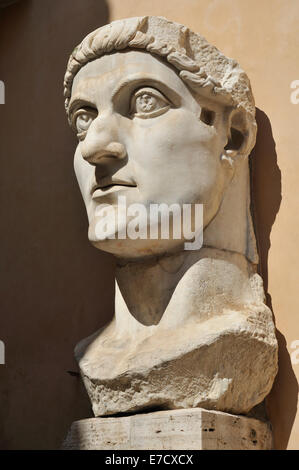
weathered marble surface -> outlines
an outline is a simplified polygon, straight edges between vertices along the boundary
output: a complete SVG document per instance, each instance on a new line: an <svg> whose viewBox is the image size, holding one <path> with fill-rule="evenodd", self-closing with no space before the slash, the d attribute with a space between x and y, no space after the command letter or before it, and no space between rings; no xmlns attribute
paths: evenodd
<svg viewBox="0 0 299 470"><path fill-rule="evenodd" d="M277 371L277 344L271 310L265 305L262 281L257 272L258 258L250 208L250 186L248 156L255 143L256 129L254 101L248 77L235 61L226 57L199 35L185 27L162 18L144 17L118 21L99 29L87 36L71 55L65 79L65 98L69 120L79 139L74 165L89 220L89 239L95 247L112 253L117 257L115 315L111 323L77 345L75 354L96 416L141 410L147 407L180 408L200 407L234 413L246 413L263 400L270 390ZM204 204L202 249L191 251L184 250L185 239L116 239L99 237L96 228L100 218L98 208L104 203L119 210L118 195L124 196L129 204L140 203L148 210L152 203ZM131 221L125 216L122 229Z"/></svg>
<svg viewBox="0 0 299 470"><path fill-rule="evenodd" d="M202 409L184 409L186 410L163 411L116 418L92 418L74 422L63 444L62 450L195 450L272 450L272 433L269 424L255 419Z"/></svg>

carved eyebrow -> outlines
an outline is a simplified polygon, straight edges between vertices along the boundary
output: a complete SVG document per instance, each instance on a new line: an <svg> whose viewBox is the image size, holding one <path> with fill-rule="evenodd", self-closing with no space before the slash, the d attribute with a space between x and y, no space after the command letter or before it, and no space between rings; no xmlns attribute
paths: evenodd
<svg viewBox="0 0 299 470"><path fill-rule="evenodd" d="M82 98L79 96L74 98L73 98L70 103L68 113L69 117L71 117L74 111L79 108L82 107L87 107L91 108L96 109L96 108L95 104L88 100L89 99Z"/></svg>
<svg viewBox="0 0 299 470"><path fill-rule="evenodd" d="M152 76L141 74L140 73L127 78L120 83L119 83L112 93L112 102L122 91L122 90L128 87L133 91L136 86L141 85L148 86L152 86L153 88L158 87L161 91L164 94L178 107L181 103L181 97L178 92L175 91L163 82L156 78Z"/></svg>
<svg viewBox="0 0 299 470"><path fill-rule="evenodd" d="M163 82L156 78L148 74L137 73L125 79L118 84L112 93L112 102L125 88L129 87L131 92L138 86L158 86L162 93L172 101L175 106L180 106L182 99L178 92L175 91ZM87 107L91 108L96 109L95 104L88 99L79 94L71 99L69 106L68 113L70 119L75 110L81 107Z"/></svg>

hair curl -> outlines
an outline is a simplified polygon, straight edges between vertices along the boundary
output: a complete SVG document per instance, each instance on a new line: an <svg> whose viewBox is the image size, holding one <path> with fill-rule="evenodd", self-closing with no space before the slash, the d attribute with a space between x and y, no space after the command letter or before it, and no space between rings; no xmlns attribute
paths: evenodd
<svg viewBox="0 0 299 470"><path fill-rule="evenodd" d="M115 21L96 30L87 35L71 54L64 79L65 108L68 113L73 81L76 74L85 64L98 58L105 54L129 48L136 49L144 49L150 53L164 58L177 69L180 77L191 89L211 99L216 100L234 110L235 116L237 111L238 117L235 121L235 126L244 132L250 131L251 136L247 149L251 150L254 144L256 131L255 114L255 105L248 77L235 60L226 57L214 46L208 43L206 39L182 25L168 20L166 18L145 16Z"/></svg>

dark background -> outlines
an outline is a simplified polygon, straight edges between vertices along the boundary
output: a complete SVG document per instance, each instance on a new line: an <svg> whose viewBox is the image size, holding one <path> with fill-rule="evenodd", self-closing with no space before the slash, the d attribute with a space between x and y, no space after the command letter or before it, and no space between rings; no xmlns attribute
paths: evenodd
<svg viewBox="0 0 299 470"><path fill-rule="evenodd" d="M0 449L43 449L59 447L72 421L92 415L88 398L79 378L66 372L79 370L72 354L75 344L104 324L113 312L114 258L91 247L87 239L87 219L73 170L73 155L77 140L69 128L65 114L62 83L68 58L73 49L86 34L109 21L108 9L104 0L22 0L0 11L0 78L5 84L6 103L0 107L0 145L1 167L0 179L1 219L1 301L0 338L6 345L6 364L0 367Z"/></svg>

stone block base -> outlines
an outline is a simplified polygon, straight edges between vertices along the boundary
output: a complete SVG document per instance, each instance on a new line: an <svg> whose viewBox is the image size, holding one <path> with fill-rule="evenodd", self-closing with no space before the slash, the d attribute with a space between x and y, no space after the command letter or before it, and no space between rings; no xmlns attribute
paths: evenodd
<svg viewBox="0 0 299 470"><path fill-rule="evenodd" d="M62 447L63 450L193 450L272 450L272 432L269 424L256 419L198 408L170 410L120 417L84 419L73 423Z"/></svg>

